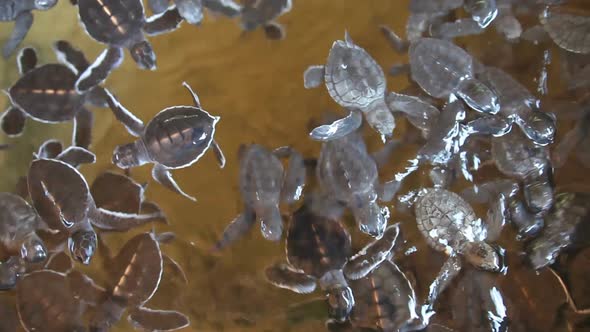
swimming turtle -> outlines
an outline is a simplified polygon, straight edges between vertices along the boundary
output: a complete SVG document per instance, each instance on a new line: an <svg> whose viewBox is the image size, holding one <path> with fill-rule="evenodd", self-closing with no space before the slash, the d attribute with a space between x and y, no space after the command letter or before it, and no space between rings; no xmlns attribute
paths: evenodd
<svg viewBox="0 0 590 332"><path fill-rule="evenodd" d="M69 235L69 248L73 257L84 264L89 264L97 245L97 236L92 226L106 230L124 230L153 221L162 221L162 213L145 214L141 215L110 211L102 208L97 208L89 190L87 182L77 169L70 165L59 160L39 158L32 162L28 174L28 186L34 207L44 221L48 224L49 228Z"/></svg>
<svg viewBox="0 0 590 332"><path fill-rule="evenodd" d="M221 117L213 116L202 108L198 97L187 83L183 81L183 86L188 90L194 100L194 106L177 106L169 107L161 111L146 125L122 106L114 96L107 91L109 106L116 111L116 116L125 126L130 134L140 138L132 143L117 146L114 151L112 160L115 165L123 169L140 166L149 163L153 163L152 176L155 180L170 190L196 202L196 199L183 192L173 179L170 170L188 167L198 161L208 149L212 147L221 169L225 164L225 158L221 149L214 138L216 126Z"/></svg>
<svg viewBox="0 0 590 332"><path fill-rule="evenodd" d="M106 80L110 72L121 64L123 59L123 49L127 48L140 69L156 70L156 56L151 45L145 36L154 36L172 31L179 28L182 18L174 6L163 13L147 18L145 17L144 8L141 0L78 0L79 18L85 30L90 37L101 43L105 44L109 47L100 54L93 64L86 69L79 77L75 85L76 91L86 91Z"/></svg>
<svg viewBox="0 0 590 332"><path fill-rule="evenodd" d="M306 171L302 156L291 147L282 147L271 151L258 143L248 145L241 145L238 153L240 160L240 192L244 203L242 213L233 220L226 228L221 238L214 246L213 251L220 250L235 241L245 233L259 220L261 227L261 232L265 239L276 241L281 239L283 227L282 217L279 208L280 203L292 204L299 200L304 188L306 177ZM285 170L279 158L289 157L289 168Z"/></svg>
<svg viewBox="0 0 590 332"><path fill-rule="evenodd" d="M275 19L291 10L292 6L292 0L244 0L240 13L241 28L245 31L251 31L261 26L264 28L265 35L268 39L277 40L285 38L285 32L283 26L275 21Z"/></svg>
<svg viewBox="0 0 590 332"><path fill-rule="evenodd" d="M352 258L349 257L352 252L350 235L340 222L326 217L312 209L310 205L304 205L295 212L290 222L286 242L287 262L276 263L265 270L265 274L268 281L275 286L304 294L313 292L318 282L321 289L328 292L328 302L330 309L330 316L340 322L347 318L355 303L354 296L348 284L347 279L359 279L367 275L389 256L399 233L399 224L388 227L381 239L373 241Z"/></svg>
<svg viewBox="0 0 590 332"><path fill-rule="evenodd" d="M230 18L237 17L240 13L242 6L238 3L232 0L174 0L174 4L181 17L188 23L194 25L199 25L204 17L204 10L206 9L216 14L220 14ZM170 0L148 0L148 5L154 14L160 14L166 11L169 6Z"/></svg>
<svg viewBox="0 0 590 332"><path fill-rule="evenodd" d="M565 7L547 7L539 16L539 20L547 33L554 42L560 47L570 52L586 54L590 53L590 40L588 36L590 33L590 16L586 13L581 13Z"/></svg>
<svg viewBox="0 0 590 332"><path fill-rule="evenodd" d="M567 160L570 152L574 151L577 160L586 168L590 168L590 145L588 144L590 136L590 109L588 104L576 108L576 121L573 128L566 133L556 145L551 156L552 166L556 168L563 166Z"/></svg>
<svg viewBox="0 0 590 332"><path fill-rule="evenodd" d="M90 326L90 331L107 331L114 324L118 322L128 309L128 320L133 326L139 329L157 331L171 331L186 327L190 324L188 317L178 311L154 310L143 306L149 301L158 289L163 275L163 256L160 248L158 236L151 232L139 234L128 240L116 256L109 260L108 270L110 278L109 284L98 304L95 314L91 319Z"/></svg>
<svg viewBox="0 0 590 332"><path fill-rule="evenodd" d="M448 286L450 282L460 271L462 267L461 255L471 264L481 269L496 272L501 270L502 264L499 251L485 241L495 241L501 232L495 228L503 226L492 223L488 223L477 217L473 209L467 201L457 194L442 188L426 188L420 194L414 207L417 225L430 247L449 256L435 280L431 286L427 306L432 306L438 295Z"/></svg>
<svg viewBox="0 0 590 332"><path fill-rule="evenodd" d="M14 21L15 23L12 33L4 45L2 53L5 59L9 57L17 48L20 43L24 40L33 23L33 17L32 10L38 10L45 11L51 9L57 4L57 0L0 0L0 22Z"/></svg>
<svg viewBox="0 0 590 332"><path fill-rule="evenodd" d="M74 88L74 84L79 74L87 68L88 64L82 52L74 48L68 41L60 40L52 45L58 58L63 64L52 63L36 67L37 61L36 51L32 48L25 48L20 51L17 59L19 70L22 76L7 92L13 106L4 113L0 121L3 131L10 136L16 136L21 134L27 117L43 123L59 123L74 120L74 126L73 145L88 148L91 143L91 134L93 122L93 114L84 106L88 104L98 107L107 107L104 91L103 87L97 87L83 93L77 93Z"/></svg>

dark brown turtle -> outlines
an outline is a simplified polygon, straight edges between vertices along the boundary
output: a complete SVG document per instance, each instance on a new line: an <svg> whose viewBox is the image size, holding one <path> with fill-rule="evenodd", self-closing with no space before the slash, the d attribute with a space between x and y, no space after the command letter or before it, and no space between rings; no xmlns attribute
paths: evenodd
<svg viewBox="0 0 590 332"><path fill-rule="evenodd" d="M128 319L134 327L146 330L159 331L172 331L190 325L188 317L176 311L153 310L144 307L158 289L163 273L163 257L159 244L159 240L153 232L138 234L128 241L113 259L109 260L110 284L107 288L106 299L100 303L94 316L90 322L90 331L106 331L114 324L120 320L126 310L130 310Z"/></svg>
<svg viewBox="0 0 590 332"><path fill-rule="evenodd" d="M73 145L88 148L91 143L91 134L93 122L93 114L84 106L88 104L98 107L107 107L103 87L97 87L83 93L77 93L74 87L78 75L88 67L88 63L81 51L74 48L65 40L54 42L54 50L58 58L63 64L52 63L36 67L37 57L35 50L31 48L25 48L21 50L18 56L19 69L22 76L7 92L13 106L2 115L1 124L3 131L10 136L16 136L22 134L27 116L42 123L58 123L70 121L74 121Z"/></svg>
<svg viewBox="0 0 590 332"><path fill-rule="evenodd" d="M105 44L109 47L100 54L96 61L81 74L75 85L77 91L86 91L99 84L107 78L110 72L121 64L123 59L123 49L127 47L131 56L141 69L156 70L156 56L150 44L145 35L152 36L169 32L178 28L183 19L174 7L161 14L146 18L141 0L78 0L78 4L80 21L90 37L101 43Z"/></svg>
<svg viewBox="0 0 590 332"><path fill-rule="evenodd" d="M241 5L231 0L174 0L174 4L180 15L187 23L194 25L199 25L204 17L204 10L206 9L216 14L220 14L229 17L235 17L239 15L242 8ZM148 5L154 14L160 14L165 12L169 6L170 0L149 0Z"/></svg>
<svg viewBox="0 0 590 332"><path fill-rule="evenodd" d="M97 245L97 238L93 226L107 230L126 230L132 227L142 225L149 222L162 219L161 213L145 214L141 215L116 212L96 207L95 203L90 193L87 182L77 169L62 161L49 159L37 159L32 162L28 174L28 187L35 209L51 229L69 234L69 248L73 257L84 264L89 264Z"/></svg>
<svg viewBox="0 0 590 332"><path fill-rule="evenodd" d="M196 201L196 199L183 192L173 179L170 170L188 167L198 161L211 146L214 151L219 164L223 169L225 162L225 158L221 149L214 139L216 125L220 117L211 115L201 107L198 97L185 81L183 84L191 94L195 106L177 106L169 107L161 111L146 125L127 110L107 91L109 105L117 112L117 117L126 127L128 131L139 139L132 143L117 146L113 154L113 163L120 168L125 169L143 165L147 163L153 163L152 176L155 180L169 189L191 200Z"/></svg>
<svg viewBox="0 0 590 332"><path fill-rule="evenodd" d="M264 28L265 35L268 39L277 40L285 38L285 32L283 26L275 21L275 19L291 10L292 6L292 0L247 0L243 2L243 6L240 14L241 22L241 26L244 31L251 31L261 26Z"/></svg>
<svg viewBox="0 0 590 332"><path fill-rule="evenodd" d="M287 257L287 263L276 263L266 269L266 276L269 282L278 287L287 289L299 293L310 293L314 291L318 282L321 289L328 292L328 301L330 309L330 315L335 319L341 321L347 318L355 303L353 294L346 280L363 278L388 257L396 241L399 231L398 224L388 227L382 238L371 243L349 260L352 251L350 235L340 222L323 216L307 205L303 206L295 212L289 226L286 243Z"/></svg>
<svg viewBox="0 0 590 332"><path fill-rule="evenodd" d="M33 16L32 11L37 10L46 11L56 6L57 0L0 0L0 22L5 22L14 21L15 23L13 30L10 36L3 46L3 57L6 59L16 50L18 46L25 38L33 23Z"/></svg>

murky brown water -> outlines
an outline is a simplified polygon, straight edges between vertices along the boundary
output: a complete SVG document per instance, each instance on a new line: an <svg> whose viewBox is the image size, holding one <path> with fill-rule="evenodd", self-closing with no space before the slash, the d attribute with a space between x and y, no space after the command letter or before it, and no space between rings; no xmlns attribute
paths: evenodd
<svg viewBox="0 0 590 332"><path fill-rule="evenodd" d="M338 108L323 89L306 90L303 86L303 72L308 65L324 63L332 42L343 37L345 30L385 68L404 59L396 55L380 35L378 24L386 24L398 31L403 31L407 16L407 1L296 0L292 12L279 19L287 27L287 38L279 43L265 39L261 30L244 35L234 21L209 17L199 28L185 24L179 31L151 39L158 58L158 70L154 72L139 71L126 53L125 64L110 76L106 86L116 93L122 103L145 121L167 106L192 103L181 83L186 80L199 95L203 106L210 112L221 117L216 136L229 161L224 169L219 169L211 152L194 166L174 172L174 176L186 192L197 197L198 203L193 203L168 191L151 179L149 166L133 169L132 174L136 180L150 182L147 198L158 202L169 218L170 227L157 229L175 231L181 240L163 249L183 266L189 278L189 285L182 285L179 278L168 273L160 290L148 305L152 308L177 309L190 315L192 325L185 331L319 331L324 329L325 308L315 302L294 309L290 306L323 297L319 292L306 296L275 288L263 280L263 268L271 263L284 258L284 245L265 242L257 229L217 257L204 254L230 221L240 212L242 203L238 191L238 146L242 143L258 142L271 147L291 145L308 157L317 156L320 145L307 139L309 119L321 112ZM523 245L514 241L515 233L507 226L499 243L507 249L510 269L506 276L491 276L500 288L514 320L527 331L546 331L571 330L581 319L564 308L564 295L552 275L545 270L538 275L521 266L519 255ZM56 39L66 39L84 50L89 58L94 59L103 48L85 34L77 22L76 9L63 0L55 9L45 13L35 13L35 23L25 43L40 50L40 63L56 61L49 46ZM482 36L464 39L461 43L486 63L504 66L534 92L544 49L525 43L516 44L511 58L504 54L505 48L494 46L501 40L493 30ZM44 125L28 121L23 137L11 140L0 136L0 143L11 141L17 148L0 154L3 173L0 182L0 191L11 191L19 175L25 174L32 153L41 142L49 138L70 139L71 125ZM394 212L392 222L400 221L408 246L416 246L417 252L399 259L401 267L416 279L418 298L423 299L445 256L428 248L411 217ZM133 140L108 110L96 109L93 148L98 157L97 164L81 168L90 183L101 171L117 169L110 162L114 146ZM439 303L440 322L451 316L451 307L460 307L458 294L465 292L467 299L476 273L470 272L456 282ZM556 184L590 183L585 169L573 159L556 173ZM389 166L382 174L385 179L401 168L406 160L415 154L417 146L406 146L395 153ZM14 57L7 62L0 61L1 83L4 89L18 78ZM401 192L429 183L422 171L407 180ZM130 235L110 234L104 236L115 251ZM99 259L87 270L99 283L104 280ZM399 91L408 85L406 79L389 79L388 88ZM550 95L562 95L563 88L558 80L550 80ZM580 307L588 302L588 288L582 281L583 295L577 295ZM375 134L367 129L369 145L376 149L380 144ZM353 230L353 238L358 247L370 239ZM406 128L405 121L399 121L395 136L403 135ZM484 170L481 180L498 174L492 167ZM7 37L9 24L1 24L0 41ZM125 322L119 325L118 332L133 329ZM552 65L549 75L557 75L560 66ZM558 136L571 124L562 122ZM463 325L458 329L471 330Z"/></svg>

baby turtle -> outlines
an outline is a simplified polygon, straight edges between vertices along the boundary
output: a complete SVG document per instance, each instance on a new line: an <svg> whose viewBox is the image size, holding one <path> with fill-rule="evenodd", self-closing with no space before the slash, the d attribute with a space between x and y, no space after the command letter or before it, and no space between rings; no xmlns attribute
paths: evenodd
<svg viewBox="0 0 590 332"><path fill-rule="evenodd" d="M267 268L265 272L268 281L275 286L304 294L313 292L318 282L321 289L328 292L328 302L330 309L330 316L339 321L346 320L356 301L346 279L359 279L367 275L389 256L399 233L399 224L390 226L384 233L382 238L371 243L349 260L352 249L350 235L338 220L332 220L317 213L307 205L303 206L295 212L289 226L286 242L287 258L287 263L277 263Z"/></svg>
<svg viewBox="0 0 590 332"><path fill-rule="evenodd" d="M242 8L241 5L231 0L174 0L175 7L181 17L188 23L194 25L199 25L204 17L204 9L232 18L238 16ZM148 5L154 14L160 14L165 12L169 6L170 0L148 0Z"/></svg>
<svg viewBox="0 0 590 332"><path fill-rule="evenodd" d="M156 56L150 43L144 35L153 36L169 32L177 29L183 20L174 6L161 14L146 18L141 0L78 0L79 17L83 26L90 37L101 43L108 45L107 49L100 54L93 64L82 73L75 84L76 91L86 91L106 80L110 72L121 64L123 59L123 49L127 48L140 69L156 70Z"/></svg>
<svg viewBox="0 0 590 332"><path fill-rule="evenodd" d="M588 37L590 33L590 17L575 11L566 9L565 7L548 7L540 14L539 19L545 30L553 41L560 47L570 52L586 54L590 53L590 38Z"/></svg>
<svg viewBox="0 0 590 332"><path fill-rule="evenodd" d="M141 215L110 211L102 208L97 208L89 190L87 182L77 169L62 161L49 159L37 159L32 162L28 174L28 181L29 191L35 208L43 220L48 224L49 228L69 235L69 249L74 258L84 264L89 264L97 245L97 237L93 227L108 230L124 230L153 221L162 219L162 215L158 213Z"/></svg>
<svg viewBox="0 0 590 332"><path fill-rule="evenodd" d="M431 286L427 305L432 306L436 298L449 284L452 279L458 274L462 267L461 255L471 264L482 269L490 271L501 271L501 259L496 249L484 241L494 241L500 232L489 227L497 225L491 225L478 218L470 205L460 196L443 188L429 188L424 190L416 202L415 209L416 219L418 228L425 238L428 244L435 250L446 253L449 257Z"/></svg>
<svg viewBox="0 0 590 332"><path fill-rule="evenodd" d="M573 128L565 134L557 144L551 155L552 163L554 168L562 167L568 159L568 156L573 149L578 160L585 168L590 168L590 144L589 140L590 136L590 105L584 105L582 109L577 109L576 116L577 118Z"/></svg>
<svg viewBox="0 0 590 332"><path fill-rule="evenodd" d="M149 301L158 289L163 275L163 258L158 239L155 234L150 232L137 235L129 240L114 258L109 267L111 282L105 295L107 299L100 303L94 316L91 320L90 331L108 331L111 326L120 320L126 310L129 310L128 320L135 328L153 331L171 331L183 328L189 325L189 318L178 311L154 310L143 306Z"/></svg>
<svg viewBox="0 0 590 332"><path fill-rule="evenodd" d="M285 32L283 26L275 21L275 19L290 11L292 7L292 0L244 0L240 15L241 22L241 26L244 31L251 31L261 26L263 27L266 37L272 40L279 40L285 38Z"/></svg>
<svg viewBox="0 0 590 332"><path fill-rule="evenodd" d="M57 0L0 0L0 22L14 21L15 23L12 33L4 45L2 53L5 59L11 55L25 38L33 23L33 16L32 11L37 10L46 11L56 6Z"/></svg>
<svg viewBox="0 0 590 332"><path fill-rule="evenodd" d="M183 85L190 93L194 102L194 106L177 106L169 107L161 111L145 126L143 122L134 116L111 94L107 91L109 105L116 113L117 117L126 127L130 134L140 138L134 142L117 146L114 151L112 161L119 168L126 169L143 165L147 163L153 163L152 176L155 180L170 190L196 202L197 199L183 192L172 177L170 170L188 167L198 161L211 146L221 168L225 166L225 158L222 151L214 138L216 125L220 119L219 115L214 117L202 108L198 97L187 83L183 81Z"/></svg>
<svg viewBox="0 0 590 332"><path fill-rule="evenodd" d="M289 147L283 147L270 151L257 143L248 145L241 145L238 153L240 160L240 191L244 204L243 212L228 225L221 238L214 247L214 251L220 250L235 241L251 228L258 218L261 226L261 232L266 240L277 241L281 239L283 228L282 216L279 207L280 203L292 204L299 200L305 184L306 171L302 156L296 151ZM280 158L289 156L289 168L285 171Z"/></svg>
<svg viewBox="0 0 590 332"><path fill-rule="evenodd" d="M74 87L78 75L88 67L88 63L81 51L74 48L66 41L61 40L53 44L57 57L65 64L47 64L37 67L37 56L35 50L31 48L25 48L20 51L17 60L19 70L22 76L7 92L13 106L2 115L1 124L3 131L10 136L16 136L21 134L27 117L43 123L59 123L74 120L73 144L86 148L90 145L93 120L93 114L84 106L88 104L98 107L106 107L106 102L103 87L97 87L81 94L77 93Z"/></svg>

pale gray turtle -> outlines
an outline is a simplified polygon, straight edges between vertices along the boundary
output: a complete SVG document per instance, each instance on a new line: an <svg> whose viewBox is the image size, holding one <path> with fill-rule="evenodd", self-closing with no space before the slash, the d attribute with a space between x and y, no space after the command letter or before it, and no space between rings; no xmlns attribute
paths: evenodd
<svg viewBox="0 0 590 332"><path fill-rule="evenodd" d="M292 6L292 0L244 0L240 14L241 28L245 31L251 31L261 26L263 27L265 34L268 39L276 40L283 39L286 33L282 25L275 21L278 17L283 15L291 10Z"/></svg>
<svg viewBox="0 0 590 332"><path fill-rule="evenodd" d="M84 264L89 264L97 245L97 238L93 226L107 230L124 230L153 221L163 220L161 213L145 214L141 215L110 211L102 208L97 208L89 190L87 182L77 169L62 161L49 159L37 159L32 162L28 174L28 182L29 190L35 209L51 229L67 234L69 239L69 249L73 257Z"/></svg>
<svg viewBox="0 0 590 332"><path fill-rule="evenodd" d="M563 7L548 7L540 14L539 19L545 30L553 41L560 47L570 52L586 54L590 52L590 17L588 13L584 13Z"/></svg>
<svg viewBox="0 0 590 332"><path fill-rule="evenodd" d="M183 86L188 90L192 97L195 106L177 106L169 107L161 111L146 125L132 114L107 90L108 103L115 113L117 117L125 126L130 134L140 138L134 142L117 146L114 151L112 161L118 168L126 169L143 165L147 163L153 163L152 178L170 190L196 202L197 199L183 192L173 179L170 170L184 168L196 163L211 147L221 168L225 166L225 158L221 149L214 138L217 122L221 120L219 116L213 116L201 107L199 99L187 83L183 81Z"/></svg>
<svg viewBox="0 0 590 332"><path fill-rule="evenodd" d="M410 76L422 89L432 97L448 99L452 96L457 96L467 103L471 108L479 112L492 115L498 113L500 109L498 98L488 86L475 78L474 63L472 56L464 50L447 40L432 38L420 38L410 42L402 40L395 32L383 25L381 29L394 49L400 53L408 52Z"/></svg>
<svg viewBox="0 0 590 332"><path fill-rule="evenodd" d="M438 275L430 287L429 296L427 302L427 308L431 309L438 295L449 285L451 281L460 271L463 265L461 255L471 264L485 270L497 272L502 268L501 258L498 251L485 241L495 241L499 235L499 230L491 227L500 225L489 224L477 217L472 207L460 196L443 188L429 188L423 190L416 202L415 207L416 220L418 228L432 248L449 256Z"/></svg>
<svg viewBox="0 0 590 332"><path fill-rule="evenodd" d="M574 150L578 161L583 164L585 168L590 168L590 147L589 142L590 134L590 112L589 105L584 105L581 109L577 108L576 116L577 118L573 128L565 134L565 135L556 145L551 156L552 164L554 168L562 167L567 160L570 153Z"/></svg>
<svg viewBox="0 0 590 332"><path fill-rule="evenodd" d="M294 292L306 294L314 291L318 282L321 289L328 292L328 302L331 317L338 321L343 321L347 318L355 304L354 296L348 284L347 279L358 279L364 277L388 258L399 233L399 224L390 226L384 233L382 238L371 243L349 260L352 249L350 235L338 220L329 219L318 214L309 205L304 205L295 212L290 222L286 242L287 262L277 263L268 267L265 271L267 280L272 284L280 288L288 289Z"/></svg>
<svg viewBox="0 0 590 332"><path fill-rule="evenodd" d="M86 148L91 144L91 134L93 122L93 114L84 106L88 104L98 107L106 107L105 90L100 86L83 93L77 93L74 87L78 75L89 66L82 52L74 48L66 41L61 40L54 43L54 50L58 58L63 64L47 64L37 67L37 56L35 50L31 48L25 48L20 51L17 60L19 70L22 76L15 84L8 89L8 93L12 106L2 115L1 124L3 131L10 136L16 136L21 134L27 117L43 123L60 123L74 120L73 144Z"/></svg>
<svg viewBox="0 0 590 332"><path fill-rule="evenodd" d="M75 87L77 91L86 91L106 80L110 72L121 64L123 59L123 49L127 48L140 69L156 70L156 56L151 45L145 36L153 36L173 31L179 27L182 19L177 9L173 7L158 15L146 18L141 0L78 0L79 17L83 26L90 37L101 43L108 45L107 49L100 54L93 64L83 71L76 82Z"/></svg>
<svg viewBox="0 0 590 332"><path fill-rule="evenodd" d="M300 199L306 181L306 171L303 158L298 152L289 147L282 147L271 151L257 143L248 145L241 145L238 153L240 160L240 191L244 204L242 213L233 220L224 231L222 236L213 249L215 251L222 249L235 241L250 229L256 221L260 220L261 232L265 239L276 241L281 239L283 227L282 217L279 208L280 203L292 204ZM289 157L289 168L285 170L279 158Z"/></svg>
<svg viewBox="0 0 590 332"><path fill-rule="evenodd" d="M539 145L547 145L553 142L556 129L556 117L551 113L546 113L539 110L540 101L529 92L527 88L514 79L511 75L498 68L488 66L481 72L477 76L480 80L492 88L496 93L499 99L500 106L500 111L498 114L504 116L508 121L516 123L527 137Z"/></svg>
<svg viewBox="0 0 590 332"><path fill-rule="evenodd" d="M109 285L106 292L96 288L98 294L102 293L102 297L98 297L100 301L90 323L90 331L102 332L107 331L122 318L128 309L128 321L137 329L153 331L171 331L187 327L190 323L188 317L178 311L155 310L144 307L158 289L163 275L163 257L160 247L158 238L154 233L150 232L136 235L128 241L114 258L109 260L108 270L110 278Z"/></svg>
<svg viewBox="0 0 590 332"><path fill-rule="evenodd" d="M195 25L199 25L204 17L204 10L206 9L216 14L220 14L230 18L237 17L242 9L242 6L232 0L173 0L175 6L181 17L190 24ZM169 6L170 0L148 0L148 5L154 14L160 14L166 11Z"/></svg>
<svg viewBox="0 0 590 332"><path fill-rule="evenodd" d="M56 6L57 0L0 0L0 22L14 21L15 24L11 34L5 43L2 52L5 59L9 57L17 48L20 43L24 40L33 23L33 16L32 11L37 10L46 11Z"/></svg>

